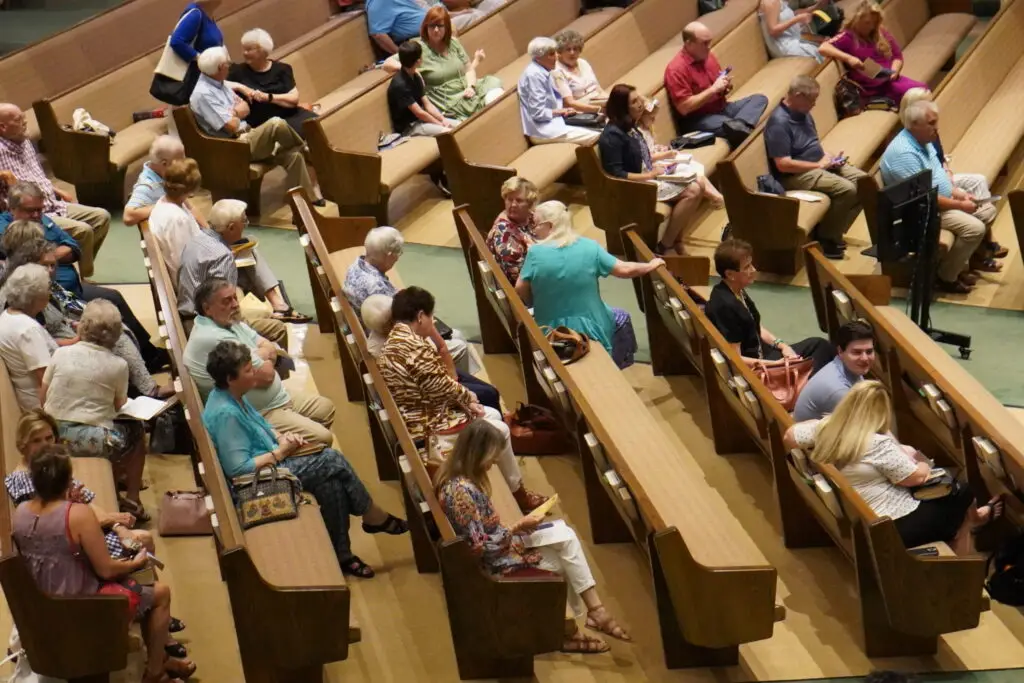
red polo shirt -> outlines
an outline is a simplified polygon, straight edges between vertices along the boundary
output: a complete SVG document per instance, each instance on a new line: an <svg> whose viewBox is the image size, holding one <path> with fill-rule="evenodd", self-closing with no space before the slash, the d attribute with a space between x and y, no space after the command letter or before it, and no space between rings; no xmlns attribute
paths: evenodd
<svg viewBox="0 0 1024 683"><path fill-rule="evenodd" d="M722 70L718 61L712 53L703 62L697 62L685 49L681 49L666 67L664 78L666 88L673 104L683 101L710 88ZM701 107L691 112L688 116L702 115L719 113L725 108L727 101L725 95L721 94L707 102Z"/></svg>

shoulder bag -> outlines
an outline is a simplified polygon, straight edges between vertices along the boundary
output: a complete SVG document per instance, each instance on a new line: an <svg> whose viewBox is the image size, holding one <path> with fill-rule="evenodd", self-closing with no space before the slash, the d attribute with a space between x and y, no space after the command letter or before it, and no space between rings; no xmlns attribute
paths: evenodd
<svg viewBox="0 0 1024 683"><path fill-rule="evenodd" d="M572 448L568 434L551 411L541 406L519 403L516 410L505 415L504 420L509 427L512 447L515 453L523 455L555 455L570 452Z"/></svg>
<svg viewBox="0 0 1024 683"><path fill-rule="evenodd" d="M813 367L813 359L790 360L786 358L783 365L769 367L762 362L755 367L755 374L784 408L788 412L792 412L800 392L809 380Z"/></svg>
<svg viewBox="0 0 1024 683"><path fill-rule="evenodd" d="M834 91L834 101L837 115L839 119L847 118L861 113L864 109L862 94L862 89L863 88L844 75L838 82Z"/></svg>
<svg viewBox="0 0 1024 683"><path fill-rule="evenodd" d="M564 365L568 365L580 359L589 352L590 339L587 335L564 326L560 326L553 328L546 326L542 328L547 340Z"/></svg>
<svg viewBox="0 0 1024 683"><path fill-rule="evenodd" d="M302 488L297 477L285 468L272 465L266 465L253 473L236 477L232 480L240 522L243 530L263 524L297 518Z"/></svg>
<svg viewBox="0 0 1024 683"><path fill-rule="evenodd" d="M159 101L175 106L181 106L187 104L199 77L199 69L196 61L187 62L176 53L171 46L171 38L169 35L159 61L155 69L150 89L150 94ZM182 15L175 27L175 32L181 23L191 12L200 10L194 9ZM194 47L194 38L192 43Z"/></svg>
<svg viewBox="0 0 1024 683"><path fill-rule="evenodd" d="M171 490L166 492L160 502L158 518L158 531L161 537L172 536L192 536L211 535L213 530L209 512L206 507L204 491Z"/></svg>

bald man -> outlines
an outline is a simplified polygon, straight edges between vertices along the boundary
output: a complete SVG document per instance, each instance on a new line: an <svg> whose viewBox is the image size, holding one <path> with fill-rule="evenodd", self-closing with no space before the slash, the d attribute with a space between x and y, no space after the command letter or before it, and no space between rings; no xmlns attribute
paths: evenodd
<svg viewBox="0 0 1024 683"><path fill-rule="evenodd" d="M168 135L161 135L154 140L149 151L149 157L133 187L131 194L126 203L123 216L124 223L130 227L148 219L157 201L164 196L164 176L168 168L173 161L186 158L184 147L179 138ZM186 202L185 206L191 213L201 227L206 228L207 224L202 214Z"/></svg>
<svg viewBox="0 0 1024 683"><path fill-rule="evenodd" d="M677 129L680 134L704 130L725 139L734 149L750 134L767 107L768 99L764 95L756 94L731 102L726 99L733 87L731 74L727 74L711 52L712 32L701 22L692 22L683 29L683 47L666 68L664 79L671 103Z"/></svg>
<svg viewBox="0 0 1024 683"><path fill-rule="evenodd" d="M20 108L10 103L0 103L0 204L6 205L7 193L17 181L29 181L34 183L44 192L44 203L42 213L49 217L62 229L73 237L80 247L79 272L83 278L92 277L94 270L94 260L109 230L110 214L104 209L84 206L73 202L70 195L55 187L41 166L37 153L27 135L26 119Z"/></svg>

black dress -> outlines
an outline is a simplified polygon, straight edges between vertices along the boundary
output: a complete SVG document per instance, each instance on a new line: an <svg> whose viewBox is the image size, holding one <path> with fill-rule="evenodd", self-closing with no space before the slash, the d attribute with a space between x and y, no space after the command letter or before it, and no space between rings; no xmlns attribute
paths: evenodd
<svg viewBox="0 0 1024 683"><path fill-rule="evenodd" d="M269 69L263 72L257 72L245 63L233 64L229 71L228 80L240 83L250 88L274 95L286 94L296 87L291 65L278 61L272 61ZM286 107L273 102L250 102L250 114L245 120L252 127L256 127L275 117L279 117L286 121L299 135L303 136L302 126L305 121L318 117L313 112L299 107Z"/></svg>

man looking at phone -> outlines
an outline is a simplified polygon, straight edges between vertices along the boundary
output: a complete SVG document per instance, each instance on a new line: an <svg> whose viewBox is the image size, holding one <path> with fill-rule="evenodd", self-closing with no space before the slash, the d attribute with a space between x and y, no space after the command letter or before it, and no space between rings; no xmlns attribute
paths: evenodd
<svg viewBox="0 0 1024 683"><path fill-rule="evenodd" d="M769 117L764 132L766 150L773 175L786 190L816 191L827 195L830 200L829 209L816 228L816 236L826 256L831 259L842 260L846 244L842 238L861 210L857 193L857 180L865 175L863 171L849 163L841 150L832 155L826 153L819 138L814 121L810 113L818 98L820 87L815 79L801 74L791 81L786 96Z"/></svg>

